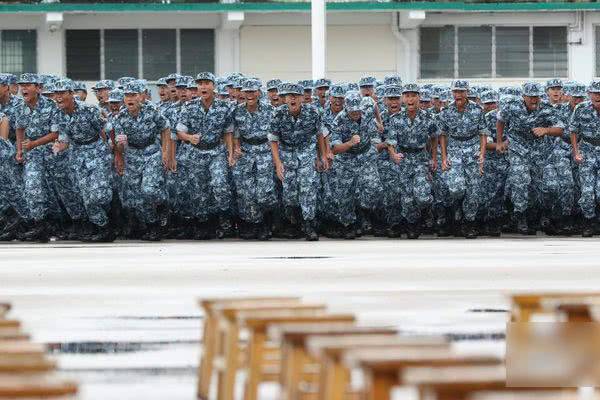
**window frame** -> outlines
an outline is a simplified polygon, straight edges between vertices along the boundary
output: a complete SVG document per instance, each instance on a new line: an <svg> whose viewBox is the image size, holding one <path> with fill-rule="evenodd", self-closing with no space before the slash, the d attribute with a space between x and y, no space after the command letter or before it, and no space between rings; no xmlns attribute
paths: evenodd
<svg viewBox="0 0 600 400"><path fill-rule="evenodd" d="M40 59L39 61L39 39L38 30L34 28L25 28L13 29L9 28L7 29L0 29L0 65L2 65L2 55L3 33L6 31L19 31L34 32L34 38L35 42L34 49L35 53L33 57L35 61L35 70L31 71L32 70L24 70L17 74L23 73L27 72L38 73ZM2 71L5 72L7 71Z"/></svg>
<svg viewBox="0 0 600 400"><path fill-rule="evenodd" d="M434 25L423 25L419 27L418 39L419 41L418 74L419 80L436 80L471 79L480 81L491 80L520 80L525 79L540 80L549 79L555 77L539 76L534 76L534 60L533 31L535 27L560 28L565 28L567 46L566 51L566 76L559 77L567 79L570 75L569 34L568 25L562 24L538 24L534 25L518 24L458 24L454 25L448 24L438 24ZM491 73L490 77L480 78L460 78L458 48L459 50L458 35L458 29L466 27L490 27L492 30L492 58ZM434 78L423 78L421 72L421 29L426 28L442 28L448 26L454 27L454 74L450 76ZM528 59L529 67L528 76L508 77L497 76L497 60L496 55L497 51L496 28L520 27L529 29L529 55ZM600 71L595 72L600 74Z"/></svg>

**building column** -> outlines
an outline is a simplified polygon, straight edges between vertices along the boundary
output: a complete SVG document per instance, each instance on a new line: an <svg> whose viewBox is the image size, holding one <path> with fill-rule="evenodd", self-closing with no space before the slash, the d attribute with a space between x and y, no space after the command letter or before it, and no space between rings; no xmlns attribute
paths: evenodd
<svg viewBox="0 0 600 400"><path fill-rule="evenodd" d="M62 76L66 76L66 69L65 38L63 26L63 17L62 13L47 13L44 23L38 28L37 43L37 55L38 73L47 74L52 74Z"/></svg>
<svg viewBox="0 0 600 400"><path fill-rule="evenodd" d="M221 16L221 26L215 30L215 74L222 75L234 72L238 72L241 70L240 57L240 28L243 23L245 17L243 12L228 12Z"/></svg>
<svg viewBox="0 0 600 400"><path fill-rule="evenodd" d="M596 53L595 48L595 34L593 21L590 20L590 14L582 11L574 12L574 20L573 24L569 26L568 37L568 48L569 78L578 81L587 85L593 79L596 74L596 63L594 57Z"/></svg>

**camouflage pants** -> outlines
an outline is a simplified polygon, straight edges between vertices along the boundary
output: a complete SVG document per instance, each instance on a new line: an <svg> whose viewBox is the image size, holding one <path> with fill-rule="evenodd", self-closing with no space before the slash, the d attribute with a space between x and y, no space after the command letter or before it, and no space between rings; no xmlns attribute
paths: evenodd
<svg viewBox="0 0 600 400"><path fill-rule="evenodd" d="M317 212L320 218L331 220L335 219L334 215L335 213L333 206L334 197L332 187L335 178L334 165L331 165L330 170L319 172L317 174L317 185L318 189L317 194Z"/></svg>
<svg viewBox="0 0 600 400"><path fill-rule="evenodd" d="M51 210L53 215L59 216L60 212L58 202L52 189L49 171L55 167L54 156L50 147L46 145L35 148L25 154L24 161L25 161L23 174L24 190L23 194L27 208L28 218L35 221L40 221L46 218Z"/></svg>
<svg viewBox="0 0 600 400"><path fill-rule="evenodd" d="M448 188L449 198L452 203L462 208L464 221L472 222L476 219L479 206L481 202L480 184L481 180L478 161L479 151L479 142L475 145L462 145L448 146L447 155L450 165L449 169L441 174L445 184Z"/></svg>
<svg viewBox="0 0 600 400"><path fill-rule="evenodd" d="M194 195L192 177L194 172L190 167L190 160L189 156L191 151L190 147L178 141L176 152L177 169L175 173L171 172L167 173L167 184L169 188L169 203L172 210L175 214L185 217L193 217L194 214L191 208Z"/></svg>
<svg viewBox="0 0 600 400"><path fill-rule="evenodd" d="M9 141L0 139L0 171L0 195L4 203L4 208L12 207L18 213L21 218L28 219L27 209L23 195L23 166L17 163L15 159L16 150L14 144Z"/></svg>
<svg viewBox="0 0 600 400"><path fill-rule="evenodd" d="M339 223L348 226L356 222L358 209L373 211L377 210L380 206L383 193L383 188L379 174L376 151L372 148L362 154L353 154L347 153L336 156L334 164L334 169L335 179L333 183L333 187L335 211L335 216Z"/></svg>
<svg viewBox="0 0 600 400"><path fill-rule="evenodd" d="M64 207L64 210L69 217L74 220L82 220L85 216L85 210L80 192L77 189L75 182L75 170L70 161L72 149L68 148L67 150L53 156L53 166L47 172L52 186L60 204Z"/></svg>
<svg viewBox="0 0 600 400"><path fill-rule="evenodd" d="M509 161L509 167L507 179L507 190L515 213L524 213L529 209L533 209L540 208L544 202L543 183L544 168L547 162L542 152L538 151L520 152L511 151L509 147L508 159Z"/></svg>
<svg viewBox="0 0 600 400"><path fill-rule="evenodd" d="M556 216L569 216L573 212L575 184L571 164L571 160L570 149L566 146L563 147L554 149L553 153L544 167L543 180L544 184L543 187L545 200L552 211L552 214Z"/></svg>
<svg viewBox="0 0 600 400"><path fill-rule="evenodd" d="M282 183L282 201L284 213L289 217L294 209L300 207L303 220L314 220L316 216L317 198L316 190L317 188L317 173L315 168L316 152L314 145L301 149L293 149L289 148L285 149L280 148L280 157L284 167L284 179Z"/></svg>
<svg viewBox="0 0 600 400"><path fill-rule="evenodd" d="M215 150L200 150L194 147L188 146L189 165L192 201L194 217L198 218L201 221L207 221L211 216L218 215L229 215L231 212L233 198L230 183L228 179L228 171L227 154L223 145Z"/></svg>
<svg viewBox="0 0 600 400"><path fill-rule="evenodd" d="M423 212L431 207L433 203L432 186L429 171L428 159L425 153L404 153L405 158L398 164L393 164L395 175L395 197L399 208L400 206L402 216L407 222L412 224L418 222L421 217Z"/></svg>
<svg viewBox="0 0 600 400"><path fill-rule="evenodd" d="M582 141L580 145L580 151L584 159L578 168L579 174L579 183L581 190L581 195L578 202L583 215L587 219L593 219L596 215L596 208L600 200L600 181L598 173L600 169L600 147L595 147L587 143Z"/></svg>
<svg viewBox="0 0 600 400"><path fill-rule="evenodd" d="M398 192L395 169L393 163L389 158L386 150L385 153L379 154L377 164L378 162L378 171L382 184L383 192L381 205L379 208L378 214L381 221L385 221L388 226L394 226L400 224L402 220L401 205L397 200Z"/></svg>
<svg viewBox="0 0 600 400"><path fill-rule="evenodd" d="M98 226L105 226L109 221L108 213L112 198L112 181L111 156L107 147L103 141L99 140L98 142L81 146L74 146L70 155L70 163L73 167L76 185L81 195L84 207L89 221Z"/></svg>
<svg viewBox="0 0 600 400"><path fill-rule="evenodd" d="M135 149L128 147L125 154L125 170L123 178L123 207L135 213L141 221L148 224L152 224L158 221L157 207L166 202L166 193L164 173L164 169L162 163L162 154L160 146L155 144L142 149Z"/></svg>
<svg viewBox="0 0 600 400"><path fill-rule="evenodd" d="M270 151L268 150L253 153L246 151L237 162L233 169L233 177L237 191L237 208L241 219L247 222L254 223L258 223L262 221L265 212L274 208L277 203L277 197L275 189L275 182L273 178L273 163Z"/></svg>
<svg viewBox="0 0 600 400"><path fill-rule="evenodd" d="M482 178L482 182L484 197L481 213L484 219L489 220L502 217L508 213L505 204L505 192L508 164L506 156L493 153L488 153L485 160L484 169L484 175Z"/></svg>

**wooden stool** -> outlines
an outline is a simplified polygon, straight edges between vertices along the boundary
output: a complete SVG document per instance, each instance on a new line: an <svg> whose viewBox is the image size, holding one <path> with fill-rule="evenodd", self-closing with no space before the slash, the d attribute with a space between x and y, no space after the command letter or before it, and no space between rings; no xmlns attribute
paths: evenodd
<svg viewBox="0 0 600 400"><path fill-rule="evenodd" d="M5 341L0 343L0 368L6 364L13 364L16 362L38 362L45 358L45 348L43 345L22 341Z"/></svg>
<svg viewBox="0 0 600 400"><path fill-rule="evenodd" d="M277 313L258 313L239 316L238 323L248 329L250 334L250 340L248 348L248 376L246 382L244 400L257 400L258 385L262 382L267 381L262 374L261 367L264 361L267 335L266 334L268 327L277 324L302 323L351 323L355 321L355 317L350 314L329 314L321 312L310 315L300 315L292 313L281 312ZM274 380L278 380L280 374L277 373Z"/></svg>
<svg viewBox="0 0 600 400"><path fill-rule="evenodd" d="M10 311L11 307L11 304L9 303L4 302L0 302L0 318L4 318L6 314Z"/></svg>
<svg viewBox="0 0 600 400"><path fill-rule="evenodd" d="M575 299L600 297L600 292L542 292L538 293L533 293L515 294L511 295L511 320L514 322L529 322L534 314L553 312L555 311L544 306L544 301L552 300L556 301L557 300Z"/></svg>
<svg viewBox="0 0 600 400"><path fill-rule="evenodd" d="M390 400L390 390L396 385L405 383L398 379L400 373L407 367L424 366L484 365L496 366L502 364L502 359L495 356L458 354L450 348L446 347L437 348L433 347L412 347L398 350L382 349L370 349L350 350L344 354L343 361L347 368L360 367L365 377L366 387L365 400Z"/></svg>
<svg viewBox="0 0 600 400"><path fill-rule="evenodd" d="M5 341L9 341L30 340L30 335L23 333L19 327L8 327L4 328L0 328L0 342Z"/></svg>
<svg viewBox="0 0 600 400"><path fill-rule="evenodd" d="M280 304L286 303L291 304L296 304L300 302L300 298L296 297L254 297L250 298L226 298L204 299L199 302L204 311L202 344L203 348L198 375L198 390L197 395L200 400L207 400L210 393L210 388L212 377L214 360L216 352L219 347L218 322L214 309L220 307L232 307L253 304L257 305L276 302Z"/></svg>
<svg viewBox="0 0 600 400"><path fill-rule="evenodd" d="M43 398L51 398L51 396L73 396L77 394L78 388L74 382L61 379L61 378L54 374L42 374L33 377L28 375L12 375L8 376L0 374L0 399Z"/></svg>
<svg viewBox="0 0 600 400"><path fill-rule="evenodd" d="M339 337L345 335L396 335L397 331L391 328L361 327L350 324L312 323L314 324L287 324L271 326L268 331L268 336L272 341L280 343L282 350L282 361L280 378L281 392L280 400L292 400L299 399L300 394L298 391L302 381L303 374L314 371L319 374L319 366L317 360L309 355L305 348L307 338L314 335Z"/></svg>
<svg viewBox="0 0 600 400"><path fill-rule="evenodd" d="M307 339L306 346L310 354L320 361L320 377L318 395L319 400L341 400L347 397L347 391L350 385L350 368L344 365L343 358L345 353L354 350L375 351L375 352L383 350L390 351L413 349L417 348L422 350L433 349L449 349L449 344L445 338L440 336L434 336L416 337L392 335L349 335L337 337L327 336L312 336Z"/></svg>

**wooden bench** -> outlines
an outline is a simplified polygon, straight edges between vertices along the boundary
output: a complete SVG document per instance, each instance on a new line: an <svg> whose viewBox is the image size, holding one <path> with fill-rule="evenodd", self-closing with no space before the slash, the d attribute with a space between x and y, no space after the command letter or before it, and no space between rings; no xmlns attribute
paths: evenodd
<svg viewBox="0 0 600 400"><path fill-rule="evenodd" d="M0 342L6 341L30 340L30 335L23 333L19 327L7 327L5 328L0 328Z"/></svg>
<svg viewBox="0 0 600 400"><path fill-rule="evenodd" d="M280 324L301 323L305 324L310 323L334 324L355 322L355 317L351 314L333 314L325 312L318 312L311 315L308 314L302 315L282 311L275 313L269 313L259 312L238 316L238 322L240 326L244 326L248 329L250 336L248 348L248 359L247 378L244 395L244 400L257 400L258 384L268 381L278 381L282 371L273 371L272 376L263 374L261 367L264 361L267 344L267 331L269 327Z"/></svg>
<svg viewBox="0 0 600 400"><path fill-rule="evenodd" d="M365 400L390 400L390 390L395 386L407 383L399 378L405 368L423 366L433 367L440 366L481 365L496 366L501 365L503 359L490 355L483 355L459 354L451 348L445 347L438 348L432 347L425 347L419 348L414 347L394 350L388 349L362 349L349 351L344 354L343 361L347 368L361 368L365 379ZM342 398L337 393L335 398ZM338 392L343 389L337 388Z"/></svg>
<svg viewBox="0 0 600 400"><path fill-rule="evenodd" d="M396 329L385 327L364 327L356 326L351 323L332 324L328 323L314 323L312 324L284 324L271 326L268 331L268 336L272 341L280 343L282 351L281 374L280 373L281 400L292 400L300 397L300 386L318 382L310 382L305 379L310 373L319 374L320 368L317 359L309 355L305 348L307 339L313 335L337 337L348 335L366 336L371 335L397 335ZM306 392L306 387L302 390Z"/></svg>
<svg viewBox="0 0 600 400"><path fill-rule="evenodd" d="M0 369L4 365L10 364L12 365L17 362L32 363L45 359L45 347L42 345L25 341L4 341L0 343Z"/></svg>
<svg viewBox="0 0 600 400"><path fill-rule="evenodd" d="M242 306L252 304L256 305L267 304L296 304L300 303L300 298L296 297L259 297L241 298L222 298L204 299L200 300L200 305L204 312L202 341L203 349L198 372L198 382L197 395L200 400L208 400L210 392L213 370L214 360L218 351L223 348L220 342L223 336L219 334L219 327L220 323L216 310L225 307L231 307Z"/></svg>
<svg viewBox="0 0 600 400"><path fill-rule="evenodd" d="M9 303L4 302L0 302L0 318L4 318L11 308L11 304Z"/></svg>
<svg viewBox="0 0 600 400"><path fill-rule="evenodd" d="M78 391L77 384L71 381L62 379L57 375L51 373L49 374L41 374L33 376L27 374L23 375L8 375L0 374L0 399L12 399L35 398L42 399L59 397L60 396L75 396Z"/></svg>
<svg viewBox="0 0 600 400"><path fill-rule="evenodd" d="M554 312L554 309L549 309L544 303L550 300L561 300L581 298L600 298L600 292L539 292L537 293L524 293L511 295L511 320L514 322L527 322L531 321L532 316L536 314L549 313Z"/></svg>

